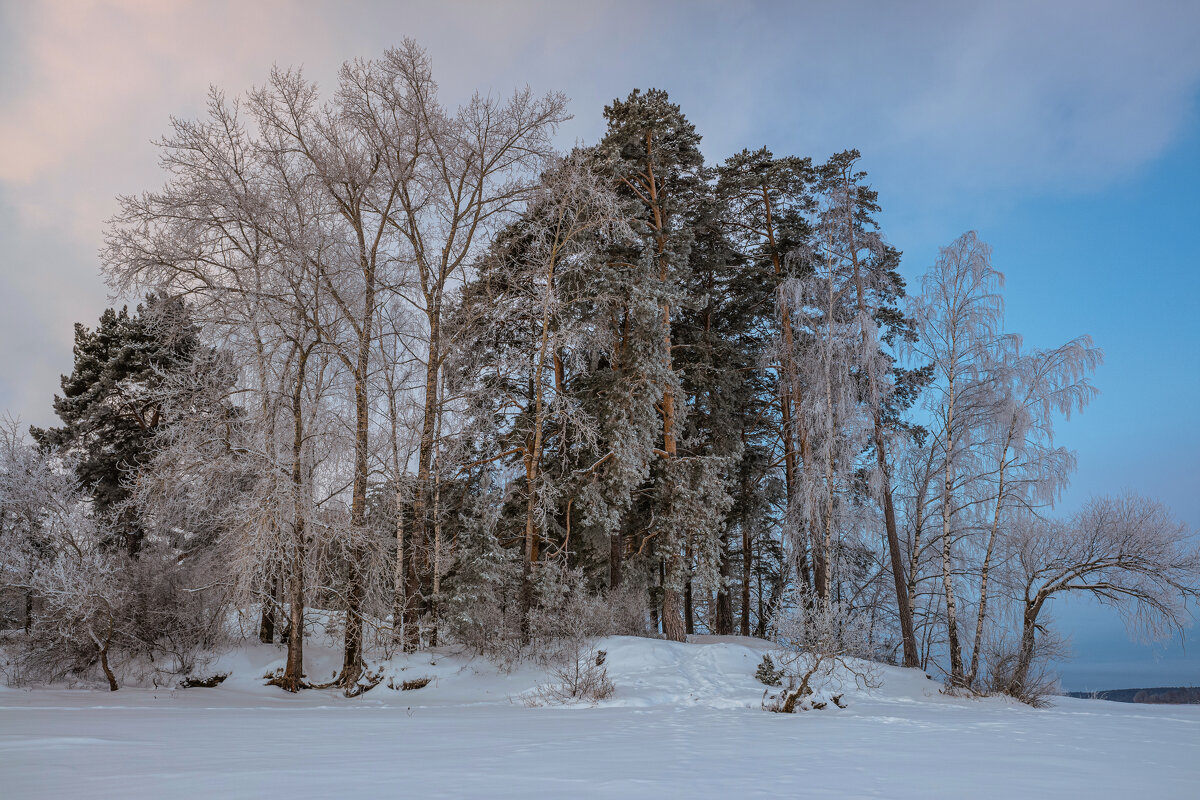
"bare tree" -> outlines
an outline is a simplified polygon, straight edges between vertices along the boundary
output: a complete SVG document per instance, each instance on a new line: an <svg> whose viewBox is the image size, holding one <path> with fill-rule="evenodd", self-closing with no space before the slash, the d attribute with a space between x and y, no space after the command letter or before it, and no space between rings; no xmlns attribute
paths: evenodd
<svg viewBox="0 0 1200 800"><path fill-rule="evenodd" d="M1087 594L1121 612L1132 631L1147 638L1158 638L1187 627L1190 619L1186 603L1200 596L1200 550L1190 529L1175 520L1161 503L1134 494L1093 499L1068 522L1047 521L1028 514L1014 533L1012 545L1012 589L1021 608L1022 631L1018 653L1010 675L1004 681L1008 694L1024 699L1040 626L1038 620L1048 601L1067 592Z"/></svg>
<svg viewBox="0 0 1200 800"><path fill-rule="evenodd" d="M966 673L959 636L953 546L964 486L978 474L979 440L972 434L985 428L995 404L995 372L989 372L1000 331L1003 307L998 291L1004 278L990 266L990 248L978 239L975 233L970 231L942 250L934 266L922 279L922 294L911 301L910 309L920 339L912 346L916 355L933 366L934 382L926 396L927 407L934 419L931 444L938 450L942 474L940 498L942 574L952 686L964 686Z"/></svg>
<svg viewBox="0 0 1200 800"><path fill-rule="evenodd" d="M443 333L443 311L455 281L480 250L480 243L527 198L543 160L551 151L550 135L565 118L566 100L560 93L537 97L526 87L506 100L477 94L454 112L440 104L428 54L409 38L399 47L388 50L379 61L353 64L343 71L343 93L356 127L373 143L377 167L395 191L394 204L377 209L391 234L404 244L403 255L417 275L418 292L408 298L424 317L424 399L413 501L412 545L417 556L426 549L433 484L432 466L441 369L450 349ZM420 593L421 575L429 566L408 558L404 618L404 647L410 651L419 645L416 601Z"/></svg>
<svg viewBox="0 0 1200 800"><path fill-rule="evenodd" d="M111 221L103 255L109 283L120 292L151 288L189 301L193 317L232 352L243 355L250 368L243 373L252 401L242 406L259 424L246 427L250 438L234 443L258 459L265 481L256 488L261 503L238 529L243 537L234 563L245 588L265 600L263 587L282 575L289 599L288 666L282 685L293 690L303 685L303 627L310 488L305 479L306 412L316 406L310 390L309 362L321 341L324 302L314 266L333 245L321 221L329 213L312 181L292 168L286 149L252 138L239 118L238 108L213 91L205 121L174 120L172 133L159 144L169 180L160 191L121 198L121 213ZM280 416L286 414L291 424L281 431Z"/></svg>

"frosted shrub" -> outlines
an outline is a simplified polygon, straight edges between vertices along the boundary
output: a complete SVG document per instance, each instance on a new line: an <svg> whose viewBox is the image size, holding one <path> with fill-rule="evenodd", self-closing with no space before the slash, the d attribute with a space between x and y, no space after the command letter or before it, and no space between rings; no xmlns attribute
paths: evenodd
<svg viewBox="0 0 1200 800"><path fill-rule="evenodd" d="M604 597L588 592L581 572L547 566L540 577L541 605L531 612L529 623L532 658L547 667L553 681L540 687L533 697L534 704L561 703L577 701L596 702L611 696L614 690L605 666L606 654L596 646L597 639L610 633L613 627L612 610Z"/></svg>
<svg viewBox="0 0 1200 800"><path fill-rule="evenodd" d="M647 592L645 586L627 583L619 588L608 592L606 596L607 606L611 619L611 625L608 635L638 636L646 636L648 628L647 621Z"/></svg>
<svg viewBox="0 0 1200 800"><path fill-rule="evenodd" d="M802 594L793 610L778 613L773 624L772 639L777 648L773 654L778 663L777 675L784 687L776 694L764 693L763 708L769 711L787 713L826 706L813 696L818 689L838 691L851 682L858 688L874 688L880 685L877 667L870 659L869 628L851 615L843 603L818 598L815 594ZM840 693L830 697L837 706L842 706Z"/></svg>
<svg viewBox="0 0 1200 800"><path fill-rule="evenodd" d="M72 676L87 676L98 664L111 690L116 691L119 687L109 656L119 649L126 649L132 639L126 612L127 590L120 580L120 556L89 549L76 555L63 553L38 569L32 581L33 590L40 601L40 607L17 661L15 678L19 681L39 681L54 682Z"/></svg>
<svg viewBox="0 0 1200 800"><path fill-rule="evenodd" d="M1050 668L1053 662L1066 660L1070 655L1069 643L1050 629L1045 629L1035 643L1031 660L1025 678L1019 687L1015 680L1021 659L1019 642L1009 636L987 648L985 657L986 673L983 688L987 694L1007 694L1036 708L1046 707L1050 698L1062 694L1058 675Z"/></svg>
<svg viewBox="0 0 1200 800"><path fill-rule="evenodd" d="M590 649L563 663L557 664L549 670L554 680L538 687L526 701L529 706L556 705L578 702L596 703L612 696L615 691L615 686L608 677L605 665L607 654L604 650Z"/></svg>

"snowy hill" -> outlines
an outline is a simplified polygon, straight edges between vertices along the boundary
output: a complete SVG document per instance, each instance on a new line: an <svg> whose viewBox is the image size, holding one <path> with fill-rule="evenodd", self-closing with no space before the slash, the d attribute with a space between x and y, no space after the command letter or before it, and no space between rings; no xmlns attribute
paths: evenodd
<svg viewBox="0 0 1200 800"><path fill-rule="evenodd" d="M0 782L5 797L246 797L407 796L420 797L1008 797L1023 796L1110 797L1194 797L1199 780L1200 707L1145 707L1063 698L1044 711L1002 700L950 698L920 672L882 666L880 689L843 688L848 706L782 716L759 709L764 688L753 676L767 643L738 637L701 637L688 644L615 636L600 642L617 693L596 706L528 707L523 701L547 675L531 665L506 673L487 662L444 651L397 658L383 665L384 682L358 698L346 699L333 690L310 690L294 696L264 685L263 674L283 664L282 649L256 644L223 655L213 667L232 674L216 689L0 690ZM338 653L313 641L306 664L313 681L334 672ZM387 687L427 676L426 687L405 692Z"/></svg>

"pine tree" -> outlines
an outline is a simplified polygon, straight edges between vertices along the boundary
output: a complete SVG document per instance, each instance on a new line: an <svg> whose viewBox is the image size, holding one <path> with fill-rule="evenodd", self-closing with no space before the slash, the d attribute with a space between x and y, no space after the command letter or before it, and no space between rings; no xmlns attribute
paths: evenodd
<svg viewBox="0 0 1200 800"><path fill-rule="evenodd" d="M517 492L524 505L518 537L524 544L522 612L527 615L534 605L534 572L552 530L569 523L570 505L579 482L574 470L562 466L582 451L591 459L600 431L591 409L573 397L567 381L592 354L605 351L609 330L595 315L604 302L592 278L605 270L603 243L631 236L615 195L593 171L584 152L577 152L548 169L521 219L504 230L489 254L478 263L476 277L465 286L455 322L462 345L452 361L471 399L476 429L499 450L485 461L505 460L524 474ZM565 539L558 552L567 555Z"/></svg>
<svg viewBox="0 0 1200 800"><path fill-rule="evenodd" d="M643 244L636 263L643 277L657 276L657 292L643 289L657 300L660 313L658 336L661 365L655 376L662 394L657 407L661 418L662 447L655 450L658 456L654 531L663 561L662 617L665 636L680 642L686 635L681 592L685 581L680 524L692 510L676 504L684 499L679 482L684 478L672 463L678 456L678 441L681 431L680 376L673 366L672 314L685 300L684 286L699 194L704 181L704 164L699 148L700 137L677 105L670 102L665 91L652 89L644 93L635 89L624 101L616 100L603 111L609 127L598 148L608 163L617 187L628 203L631 223Z"/></svg>
<svg viewBox="0 0 1200 800"><path fill-rule="evenodd" d="M681 386L687 402L679 462L689 461L689 478L702 524L691 521L685 546L685 560L688 571L683 593L686 633L695 633L696 593L717 592L709 620L710 629L725 635L733 630L731 527L736 523L729 515L737 492L745 488L738 480L748 444L742 430L743 413L759 403L758 361L761 355L761 307L754 302L758 294L746 291L757 282L755 264L739 252L724 223L730 209L711 188L701 196L693 229L694 242L683 284L686 299L674 321L672 337L679 354L675 362L682 375Z"/></svg>
<svg viewBox="0 0 1200 800"><path fill-rule="evenodd" d="M750 635L751 582L754 573L752 531L766 526L763 488L771 471L761 467L777 459L782 460L786 509L782 522L785 528L800 528L800 534L787 537L795 542L806 542L808 523L797 510L799 465L811 459L804 427L795 419L804 391L787 355L795 346L792 320L781 288L805 262L790 255L809 246L812 233L810 214L815 207L814 186L816 175L810 159L791 156L776 157L765 148L737 153L718 168L717 192L726 205L723 223L747 260L735 288L740 304L757 316L753 330L758 336L742 345L753 350L755 361L769 363L771 368L759 373L757 399L742 413L743 438L753 446L770 449L750 462L761 466L739 482L745 488L737 506L743 530L742 608L741 632ZM806 546L793 549L795 575L802 585L813 585ZM772 579L775 584L789 579L781 575ZM765 421L766 426L752 424L755 419ZM746 514L758 514L753 521Z"/></svg>
<svg viewBox="0 0 1200 800"><path fill-rule="evenodd" d="M30 431L41 446L64 449L77 456L76 476L91 495L96 513L112 518L113 529L131 556L140 550L143 534L130 503L130 483L148 458L157 429L170 421L164 416L162 389L170 374L186 368L200 347L197 327L191 324L184 302L151 294L132 316L127 308L105 310L95 330L75 324L75 364L72 373L61 378L63 394L55 397L54 408L63 426Z"/></svg>

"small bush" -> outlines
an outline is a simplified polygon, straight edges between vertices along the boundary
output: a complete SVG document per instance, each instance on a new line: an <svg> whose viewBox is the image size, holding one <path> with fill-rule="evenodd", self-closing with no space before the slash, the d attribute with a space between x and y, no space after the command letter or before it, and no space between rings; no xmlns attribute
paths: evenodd
<svg viewBox="0 0 1200 800"><path fill-rule="evenodd" d="M607 675L605 664L607 653L596 648L597 639L610 633L613 628L612 610L604 597L588 591L581 571L550 567L540 577L539 594L544 603L530 616L531 657L538 663L547 667L553 681L538 688L532 698L535 705L556 704L581 701L594 703L610 697L616 689Z"/></svg>
<svg viewBox="0 0 1200 800"><path fill-rule="evenodd" d="M983 694L1006 694L1037 709L1049 705L1052 697L1061 694L1061 686L1057 675L1050 667L1053 661L1065 659L1069 654L1069 648L1066 642L1051 631L1044 631L1035 644L1033 661L1029 669L1023 688L1019 691L1015 690L1013 676L1018 659L1018 643L1007 640L1002 640L991 645L986 654L986 674L982 689Z"/></svg>
<svg viewBox="0 0 1200 800"><path fill-rule="evenodd" d="M760 682L767 686L781 686L783 674L775 665L769 654L764 654L763 658L758 667L755 674L755 678Z"/></svg>
<svg viewBox="0 0 1200 800"><path fill-rule="evenodd" d="M571 662L554 666L549 670L555 681L538 687L526 701L529 706L556 705L582 701L594 704L612 696L616 688L609 678L605 665L607 653L602 650L590 650Z"/></svg>

